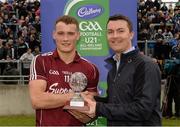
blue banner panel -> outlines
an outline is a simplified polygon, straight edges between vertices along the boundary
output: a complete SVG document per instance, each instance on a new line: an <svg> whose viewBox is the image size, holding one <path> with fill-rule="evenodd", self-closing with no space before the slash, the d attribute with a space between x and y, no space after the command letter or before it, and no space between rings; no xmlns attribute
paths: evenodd
<svg viewBox="0 0 180 127"><path fill-rule="evenodd" d="M55 49L55 45L52 38L52 32L54 27L55 21L58 17L64 15L65 12L67 11L66 8L67 7L69 3L71 3L79 1L83 3L84 1L88 6L88 2L90 2L92 6L92 0L69 0L71 1L65 0L42 0L41 3L41 7L42 35L42 52L46 52L51 51ZM135 0L118 0L120 1L114 0L109 0L108 3L109 3L109 7L104 8L104 11L108 11L106 12L110 15L113 15L119 13L120 13L129 17L133 23L133 28L135 32L135 36L133 40L133 44L136 45L137 45L137 14L137 1ZM108 71L104 66L105 64L104 59L108 57L111 53L111 51L106 52L105 50L102 54L101 55L101 51L95 51L91 50L93 51L88 51L89 53L86 55L84 55L82 54L86 52L84 51L82 51L81 55L96 64L100 72L100 81L106 82L106 78L107 72ZM95 2L96 0L94 2L94 6L96 3L96 5L100 4L99 2ZM102 49L106 50L106 45L103 47L101 47ZM86 38L87 41L92 38ZM92 56L90 53L90 52L94 52ZM100 19L105 21L108 19ZM72 9L74 9L73 6L72 4ZM79 22L81 19L78 18ZM100 42L103 43L108 43L106 42ZM68 11L71 11L71 8L69 8L70 10ZM73 11L76 13L79 13L75 11ZM102 4L105 2L101 2ZM97 55L94 54L95 52ZM98 55L98 53L100 54L100 55ZM105 1L107 0L102 0ZM102 21L97 21L100 22ZM99 38L94 38L97 39Z"/></svg>
<svg viewBox="0 0 180 127"><path fill-rule="evenodd" d="M55 45L52 36L53 31L55 22L58 17L64 15L64 14L73 16L79 21L80 25L80 29L81 37L78 43L77 48L78 52L84 57L94 63L98 67L100 74L100 80L98 86L99 94L102 96L106 96L106 91L107 87L106 78L108 70L105 66L106 63L104 61L108 56L112 55L112 51L108 47L106 36L106 23L110 15L119 14L119 13L128 16L133 23L133 29L135 33L133 40L133 45L137 45L137 0L41 0L41 8L42 42L42 53L52 51L55 49ZM106 125L106 121L103 117L99 117L97 120L87 125L92 126L102 126Z"/></svg>

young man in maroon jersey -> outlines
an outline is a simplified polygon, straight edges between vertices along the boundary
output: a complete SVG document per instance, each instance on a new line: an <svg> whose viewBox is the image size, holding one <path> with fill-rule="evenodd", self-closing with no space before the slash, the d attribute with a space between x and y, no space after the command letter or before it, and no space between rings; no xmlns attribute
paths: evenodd
<svg viewBox="0 0 180 127"><path fill-rule="evenodd" d="M56 20L55 28L53 32L53 38L57 47L55 51L36 56L32 62L31 66L30 73L29 89L32 106L36 111L36 126L58 126L65 125L63 126L76 125L83 125L83 123L81 122L68 112L63 110L63 106L72 98L74 94L71 89L69 85L69 80L71 75L75 72L80 72L86 75L88 82L87 86L85 90L89 91L90 94L95 95L97 94L97 86L99 77L99 73L95 65L83 58L77 53L76 48L76 43L80 36L79 31L79 25L76 19L72 17L68 16L63 16Z"/></svg>

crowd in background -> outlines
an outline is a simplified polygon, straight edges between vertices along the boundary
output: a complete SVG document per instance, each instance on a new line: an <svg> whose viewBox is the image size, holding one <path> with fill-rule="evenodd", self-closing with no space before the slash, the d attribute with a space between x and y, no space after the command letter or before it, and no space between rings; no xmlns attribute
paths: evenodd
<svg viewBox="0 0 180 127"><path fill-rule="evenodd" d="M152 56L159 60L169 59L171 56L175 56L178 54L171 54L173 50L174 47L175 49L180 41L180 0L179 1L175 3L169 3L168 7L166 3L161 2L161 0L139 0L138 5L138 15L137 13L138 21L138 28L137 26L138 32L138 40L145 41L143 40L148 40L149 43L154 42ZM174 6L172 5L175 4Z"/></svg>
<svg viewBox="0 0 180 127"><path fill-rule="evenodd" d="M32 59L31 54L36 55L40 53L41 49L41 38L40 7L40 2L37 0L32 1L20 0L7 0L4 2L0 2L0 60L26 60L31 60ZM3 64L1 62L1 73L2 75L5 68ZM25 55L28 57L25 59L20 57L24 54L27 53L31 55ZM30 49L32 50L27 50Z"/></svg>
<svg viewBox="0 0 180 127"><path fill-rule="evenodd" d="M20 73L17 69L17 65L10 63L3 62L1 61L14 60L18 60L22 61L22 75L28 75L29 73L30 62L36 55L40 54L41 48L41 32L40 9L40 0L6 0L6 2L0 2L0 62L0 75L16 75ZM152 49L151 56L156 59L160 66L161 71L164 72L165 59L180 59L180 0L175 3L169 3L169 4L161 2L161 0L138 0L138 8L137 14L138 22L137 26L138 42L141 41L148 42L148 48ZM167 97L171 98L170 106L172 103L172 99L175 96L172 87L170 90L172 95ZM170 107L166 113L168 116L172 116L172 107ZM145 43L138 43L140 50L144 51L145 46L142 45ZM180 103L178 100L176 107L180 107ZM177 108L178 115L180 115L180 108ZM179 87L175 89L178 95ZM176 72L180 73L177 69L176 68ZM167 78L166 76L162 78Z"/></svg>
<svg viewBox="0 0 180 127"><path fill-rule="evenodd" d="M174 3L169 3L168 7L166 3L161 2L161 0L139 0L138 5L138 40L143 42L148 43L148 48L152 49L151 54L151 55L156 61L158 63L162 73L162 79L166 79L167 82L166 85L164 93L164 97L162 100L162 110L163 116L167 117L165 118L170 118L174 116L177 118L180 118L180 0L178 2ZM144 51L145 46L143 44L145 43L138 43L140 50ZM173 113L172 103L174 102L175 104L175 113Z"/></svg>
<svg viewBox="0 0 180 127"><path fill-rule="evenodd" d="M38 0L31 1L21 0L6 0L6 2L0 2L0 60L13 59L17 60L30 48L32 53L35 55L40 53L41 49L41 36L40 13L40 1ZM170 2L168 6L160 0L138 0L138 11L137 15L138 19L137 34L138 32L138 40L142 41L147 40L154 42L152 56L159 60L169 59L171 57L176 57L177 53L175 52L179 51L178 44L180 40L180 0L174 6ZM144 48L139 45L140 49Z"/></svg>

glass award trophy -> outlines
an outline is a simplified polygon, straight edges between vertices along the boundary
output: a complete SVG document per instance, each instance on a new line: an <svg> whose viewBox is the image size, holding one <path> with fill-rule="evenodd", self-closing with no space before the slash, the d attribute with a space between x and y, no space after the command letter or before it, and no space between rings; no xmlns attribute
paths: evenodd
<svg viewBox="0 0 180 127"><path fill-rule="evenodd" d="M72 89L73 90L75 94L71 100L62 108L65 109L72 109L85 110L89 110L89 108L86 103L82 97L80 93L81 92L86 88L87 84L87 77L81 72L76 72L72 74L70 80L69 84Z"/></svg>

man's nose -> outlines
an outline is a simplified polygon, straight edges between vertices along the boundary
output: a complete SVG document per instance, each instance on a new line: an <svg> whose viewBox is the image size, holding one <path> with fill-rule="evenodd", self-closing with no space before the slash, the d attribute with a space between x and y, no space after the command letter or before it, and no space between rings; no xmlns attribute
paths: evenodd
<svg viewBox="0 0 180 127"><path fill-rule="evenodd" d="M118 37L118 36L117 32L114 32L112 36L114 38Z"/></svg>
<svg viewBox="0 0 180 127"><path fill-rule="evenodd" d="M63 37L63 40L66 41L68 40L68 35L66 33Z"/></svg>

